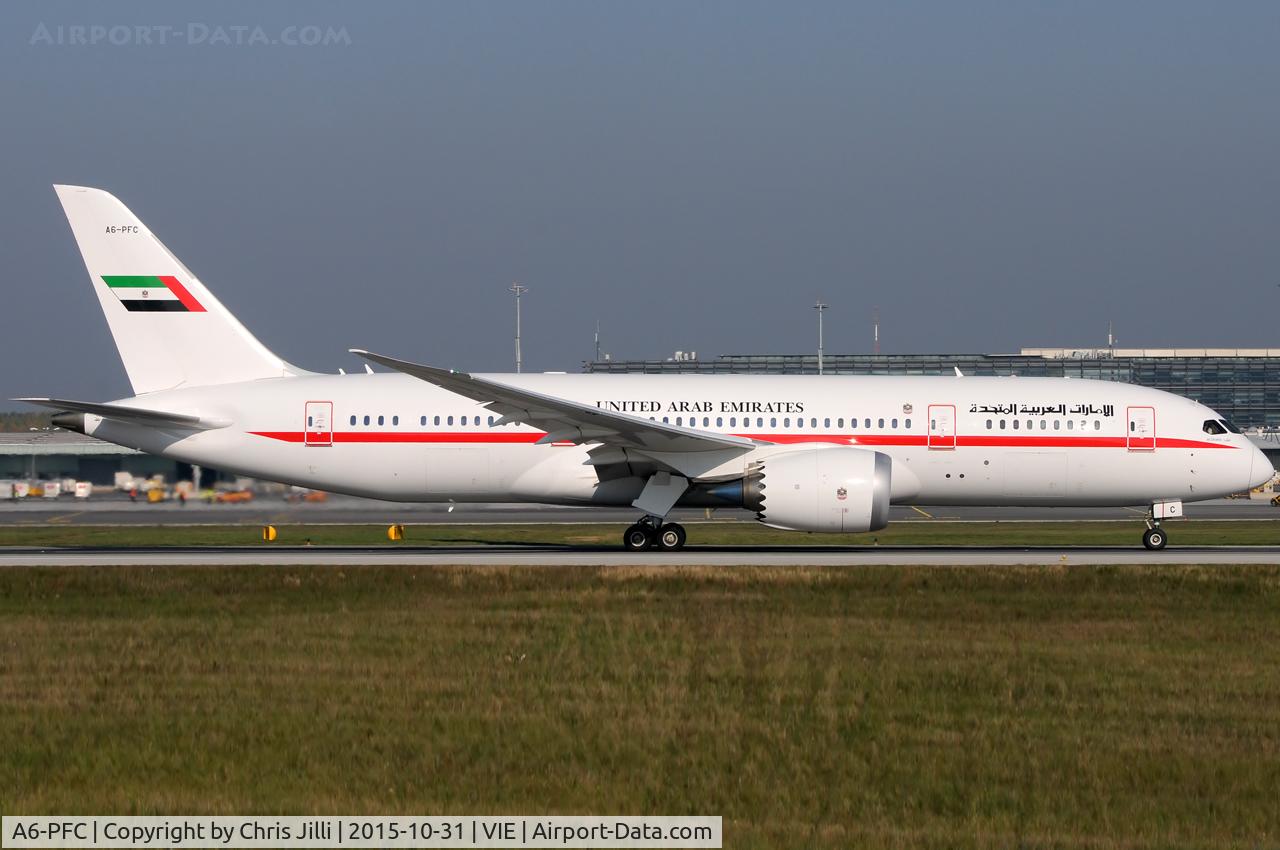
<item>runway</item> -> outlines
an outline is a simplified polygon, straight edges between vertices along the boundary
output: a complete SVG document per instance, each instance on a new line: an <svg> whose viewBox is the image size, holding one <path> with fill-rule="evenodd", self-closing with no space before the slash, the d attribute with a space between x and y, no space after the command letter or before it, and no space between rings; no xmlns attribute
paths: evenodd
<svg viewBox="0 0 1280 850"><path fill-rule="evenodd" d="M678 553L628 553L619 548L599 547L494 545L457 547L188 547L108 549L6 548L0 552L0 568L63 566L220 566L225 565L314 566L400 565L409 566L466 565L586 566L824 566L923 565L969 567L1023 565L1049 566L1221 564L1280 564L1280 546L1171 547L1157 553L1134 547L950 547L906 546L893 547L759 546L718 547L692 546Z"/></svg>
<svg viewBox="0 0 1280 850"><path fill-rule="evenodd" d="M631 523L639 514L631 508L583 508L522 504L457 504L452 509L446 504L410 504L334 496L322 503L289 503L278 497L264 496L245 504L220 504L163 502L158 504L133 503L118 493L82 501L34 499L0 504L0 525L139 525L383 524ZM1106 520L1140 522L1146 510L1138 508L976 507L896 507L891 508L890 522L1039 521ZM1186 504L1186 517L1199 520L1280 520L1280 509L1261 499L1224 499ZM755 522L755 515L749 511L719 509L712 513L713 519ZM686 523L709 518L706 510L679 509L671 513L671 520Z"/></svg>

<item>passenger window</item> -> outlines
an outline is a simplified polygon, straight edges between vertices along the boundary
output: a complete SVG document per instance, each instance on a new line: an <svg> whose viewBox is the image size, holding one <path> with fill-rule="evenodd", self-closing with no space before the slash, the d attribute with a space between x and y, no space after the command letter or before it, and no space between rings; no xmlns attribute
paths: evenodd
<svg viewBox="0 0 1280 850"><path fill-rule="evenodd" d="M879 418L881 419L878 419L878 423L877 427L880 429L883 429L885 425L885 421L883 418Z"/></svg>
<svg viewBox="0 0 1280 850"><path fill-rule="evenodd" d="M818 427L816 418L811 418L810 423L810 428L816 428ZM827 421L827 427L829 427L829 418Z"/></svg>
<svg viewBox="0 0 1280 850"><path fill-rule="evenodd" d="M764 422L763 417L757 417L757 427L763 427Z"/></svg>
<svg viewBox="0 0 1280 850"><path fill-rule="evenodd" d="M991 430L993 426L993 422L991 419L987 419L985 424L987 430Z"/></svg>
<svg viewBox="0 0 1280 850"><path fill-rule="evenodd" d="M837 420L837 427L843 429L844 425L844 420L842 417Z"/></svg>
<svg viewBox="0 0 1280 850"><path fill-rule="evenodd" d="M495 418L493 416L489 416L487 421L489 426L493 427L495 422Z"/></svg>
<svg viewBox="0 0 1280 850"><path fill-rule="evenodd" d="M420 417L420 426L425 426L427 423L427 417L424 415Z"/></svg>
<svg viewBox="0 0 1280 850"><path fill-rule="evenodd" d="M439 415L435 415L437 416L434 416L434 425L438 427L441 423L441 418Z"/></svg>
<svg viewBox="0 0 1280 850"><path fill-rule="evenodd" d="M718 428L723 427L723 421L722 417L717 417L716 420L716 427Z"/></svg>
<svg viewBox="0 0 1280 850"><path fill-rule="evenodd" d="M363 418L363 424L367 427L370 423L371 419L369 415L365 415Z"/></svg>
<svg viewBox="0 0 1280 850"><path fill-rule="evenodd" d="M1061 422L1060 420L1055 420L1053 424L1053 429L1056 430L1060 430Z"/></svg>
<svg viewBox="0 0 1280 850"><path fill-rule="evenodd" d="M856 418L850 418L850 428L855 429L858 427Z"/></svg>
<svg viewBox="0 0 1280 850"><path fill-rule="evenodd" d="M1101 424L1100 420L1094 420L1094 430L1100 430L1101 426Z"/></svg>
<svg viewBox="0 0 1280 850"><path fill-rule="evenodd" d="M1003 419L999 421L999 427L1002 431L1006 429L1006 423L1007 421Z"/></svg>
<svg viewBox="0 0 1280 850"><path fill-rule="evenodd" d="M789 417L785 418L784 417L783 423L784 427L788 427L789 428L791 424L791 421Z"/></svg>
<svg viewBox="0 0 1280 850"><path fill-rule="evenodd" d="M1218 435L1226 433L1226 429L1220 423L1215 420L1206 420L1203 424L1202 429L1206 434L1213 435ZM1133 422L1130 423L1131 431L1133 428Z"/></svg>
<svg viewBox="0 0 1280 850"><path fill-rule="evenodd" d="M910 418L906 418L908 419L905 419L904 426L906 429L910 429L912 425L912 421Z"/></svg>
<svg viewBox="0 0 1280 850"><path fill-rule="evenodd" d="M454 417L451 415L447 417L447 424L451 427L454 423Z"/></svg>
<svg viewBox="0 0 1280 850"><path fill-rule="evenodd" d="M350 424L351 426L355 426L357 422L357 418L354 414L350 418Z"/></svg>
<svg viewBox="0 0 1280 850"><path fill-rule="evenodd" d="M898 419L894 417L891 421L891 426L894 430L898 428Z"/></svg>
<svg viewBox="0 0 1280 850"><path fill-rule="evenodd" d="M777 424L777 420L776 417L771 417L770 420L770 426L771 428L775 428Z"/></svg>
<svg viewBox="0 0 1280 850"><path fill-rule="evenodd" d="M1073 426L1074 422L1073 420L1068 420L1066 423L1067 430L1073 430Z"/></svg>
<svg viewBox="0 0 1280 850"><path fill-rule="evenodd" d="M703 427L709 427L709 425L710 421L708 417L704 417L703 420Z"/></svg>
<svg viewBox="0 0 1280 850"><path fill-rule="evenodd" d="M314 427L313 426L313 417L308 415L307 420L307 424L308 428Z"/></svg>
<svg viewBox="0 0 1280 850"><path fill-rule="evenodd" d="M379 426L383 425L384 423L384 417L383 415L379 415L377 419L377 422Z"/></svg>
<svg viewBox="0 0 1280 850"><path fill-rule="evenodd" d="M736 417L731 417L729 421L730 425L730 427L736 427Z"/></svg>
<svg viewBox="0 0 1280 850"><path fill-rule="evenodd" d="M394 415L392 418L392 422L393 426L398 426L399 419L398 415Z"/></svg>
<svg viewBox="0 0 1280 850"><path fill-rule="evenodd" d="M871 424L872 420L869 418L865 418L864 421L864 427L867 428L871 428Z"/></svg>
<svg viewBox="0 0 1280 850"><path fill-rule="evenodd" d="M1018 420L1013 420L1012 422L1012 426L1014 430L1018 430L1020 426L1020 421Z"/></svg>

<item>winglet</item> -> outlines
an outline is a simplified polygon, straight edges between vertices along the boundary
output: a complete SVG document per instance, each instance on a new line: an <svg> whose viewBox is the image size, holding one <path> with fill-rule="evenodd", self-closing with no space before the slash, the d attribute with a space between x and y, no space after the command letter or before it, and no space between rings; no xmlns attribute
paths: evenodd
<svg viewBox="0 0 1280 850"><path fill-rule="evenodd" d="M396 371L403 372L430 382L433 377L445 378L450 377L464 379L470 381L474 380L470 374L456 370L439 368L397 359L374 353L363 349L352 348L347 351L365 359Z"/></svg>

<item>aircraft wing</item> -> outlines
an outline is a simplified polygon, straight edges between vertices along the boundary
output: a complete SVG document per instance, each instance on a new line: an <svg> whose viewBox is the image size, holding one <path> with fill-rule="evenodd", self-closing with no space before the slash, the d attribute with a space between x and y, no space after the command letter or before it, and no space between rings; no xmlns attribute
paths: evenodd
<svg viewBox="0 0 1280 850"><path fill-rule="evenodd" d="M136 408L118 404L88 402L51 398L20 398L11 400L66 411L73 411L95 415L106 419L160 428L173 427L202 430L224 427L225 423L210 421L197 416Z"/></svg>
<svg viewBox="0 0 1280 850"><path fill-rule="evenodd" d="M700 452L747 452L758 445L751 439L676 426L634 415L602 410L592 405L535 392L464 373L404 361L358 349L350 349L354 353L373 362L431 383L453 393L473 399L502 416L501 423L519 422L546 430L547 434L538 443L596 443L661 455Z"/></svg>

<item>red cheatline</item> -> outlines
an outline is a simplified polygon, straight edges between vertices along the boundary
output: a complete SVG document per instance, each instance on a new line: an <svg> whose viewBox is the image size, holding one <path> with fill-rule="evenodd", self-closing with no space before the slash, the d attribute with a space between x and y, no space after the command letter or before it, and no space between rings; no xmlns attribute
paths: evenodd
<svg viewBox="0 0 1280 850"><path fill-rule="evenodd" d="M533 443L545 436L545 432L452 432L336 431L332 433L333 443ZM992 437L959 435L956 445L961 448L1127 448L1125 437ZM845 435L742 434L736 435L774 444L819 443L851 444L866 447L901 446L927 447L927 437L923 435ZM1186 439L1160 437L1155 440L1156 448L1235 449L1235 446ZM247 433L285 442L305 443L305 433L301 431L256 431ZM1151 448L1149 439L1140 448ZM950 449L953 445L948 441L944 447Z"/></svg>

